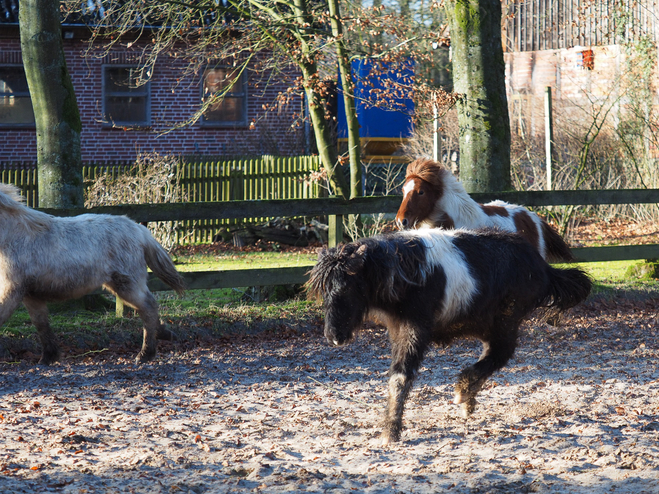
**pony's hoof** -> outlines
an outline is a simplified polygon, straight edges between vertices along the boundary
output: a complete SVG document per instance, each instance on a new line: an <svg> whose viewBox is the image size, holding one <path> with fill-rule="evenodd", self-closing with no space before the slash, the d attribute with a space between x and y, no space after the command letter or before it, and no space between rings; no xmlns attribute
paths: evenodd
<svg viewBox="0 0 659 494"><path fill-rule="evenodd" d="M48 366L56 362L60 359L60 355L58 351L57 353L52 354L48 354L44 353L40 359L38 363L39 365Z"/></svg>
<svg viewBox="0 0 659 494"><path fill-rule="evenodd" d="M157 335L157 339L167 341L178 341L178 339L177 335L173 331L166 327L162 327L158 330Z"/></svg>
<svg viewBox="0 0 659 494"><path fill-rule="evenodd" d="M389 434L383 433L381 436L380 442L383 447L387 447L393 444L394 443L399 441L399 437L393 437Z"/></svg>
<svg viewBox="0 0 659 494"><path fill-rule="evenodd" d="M477 401L473 398L471 398L465 402L464 401L461 405L461 414L464 419L468 418L472 415L475 410Z"/></svg>
<svg viewBox="0 0 659 494"><path fill-rule="evenodd" d="M151 354L147 354L146 352L140 352L136 358L135 362L137 363L135 364L141 364L146 363L154 359L155 357L155 353Z"/></svg>

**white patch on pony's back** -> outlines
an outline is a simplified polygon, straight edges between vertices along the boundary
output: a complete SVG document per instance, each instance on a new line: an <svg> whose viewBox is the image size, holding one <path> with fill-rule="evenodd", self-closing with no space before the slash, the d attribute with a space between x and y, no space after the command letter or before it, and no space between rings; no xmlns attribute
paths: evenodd
<svg viewBox="0 0 659 494"><path fill-rule="evenodd" d="M478 292L477 282L471 274L469 266L463 254L453 243L454 237L463 230L424 229L420 230L400 232L421 240L426 245L426 272L424 277L429 275L435 267L441 267L446 274L446 285L443 305L439 319L443 321L449 321L468 309L474 297Z"/></svg>
<svg viewBox="0 0 659 494"><path fill-rule="evenodd" d="M404 198L414 189L415 185L415 179L411 179L405 183L402 189Z"/></svg>
<svg viewBox="0 0 659 494"><path fill-rule="evenodd" d="M463 186L453 175L449 170L442 170L442 178L444 190L434 209L429 218L436 225L445 212L452 219L456 228L474 229L483 226L487 216L482 210L479 204L468 195Z"/></svg>
<svg viewBox="0 0 659 494"><path fill-rule="evenodd" d="M505 208L508 212L508 216L493 215L489 216L484 213L487 218L485 223L481 227L496 227L502 230L514 233L517 231L514 221L514 216L517 211L522 210L526 210L522 207L514 204L510 204L500 200L496 200L483 205L486 206L491 206Z"/></svg>

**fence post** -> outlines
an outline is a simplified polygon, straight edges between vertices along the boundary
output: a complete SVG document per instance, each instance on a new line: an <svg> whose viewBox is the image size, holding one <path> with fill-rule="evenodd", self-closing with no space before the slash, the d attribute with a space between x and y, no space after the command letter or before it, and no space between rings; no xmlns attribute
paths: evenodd
<svg viewBox="0 0 659 494"><path fill-rule="evenodd" d="M545 90L545 139L546 161L547 190L552 190L553 188L552 166L553 144L553 132L552 109L552 94L551 87L547 86Z"/></svg>
<svg viewBox="0 0 659 494"><path fill-rule="evenodd" d="M343 215L328 215L328 247L331 248L335 247L343 241ZM331 195L330 198L334 198L339 197L335 195Z"/></svg>
<svg viewBox="0 0 659 494"><path fill-rule="evenodd" d="M328 215L328 248L336 247L336 246L343 241L343 215Z"/></svg>

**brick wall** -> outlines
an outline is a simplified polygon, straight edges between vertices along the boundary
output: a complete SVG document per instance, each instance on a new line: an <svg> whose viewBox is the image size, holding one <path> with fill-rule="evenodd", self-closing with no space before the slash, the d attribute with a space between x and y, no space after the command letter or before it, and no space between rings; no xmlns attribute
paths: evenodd
<svg viewBox="0 0 659 494"><path fill-rule="evenodd" d="M68 69L73 81L83 126L81 141L83 161L133 160L138 153L157 152L161 154L217 156L243 154L268 154L291 155L304 153L304 129L298 117L302 108L302 96L293 98L289 104L277 107L275 111L265 111L262 105L271 106L279 91L284 91L288 87L285 82L263 86L262 82L267 79L268 74L250 74L248 85L248 121L254 124L247 127L226 129L202 127L199 123L166 133L172 124L182 122L198 108L200 96L200 76L182 76L183 63L172 59L161 59L154 69L151 81L151 126L147 129L110 128L102 124L102 65L110 63L123 64L130 63L137 54L135 50L114 51L105 57L98 53L84 57L87 46L83 41L63 40ZM36 137L34 129L0 129L0 162L27 160L36 160ZM0 39L0 64L22 63L19 39Z"/></svg>
<svg viewBox="0 0 659 494"><path fill-rule="evenodd" d="M627 92L618 84L626 67L624 50L620 45L592 46L594 66L590 69L583 66L581 53L588 48L580 47L562 49L505 53L507 94L511 110L511 126L514 132L524 126L525 132L535 135L544 134L544 93L547 86L551 87L555 110L559 108L565 117L579 118L594 104L615 104L615 110L610 113L611 120L619 117L621 112L625 112L625 106L634 96L633 92ZM655 66L654 87L654 105L659 111L659 96L656 89L659 85L659 73Z"/></svg>

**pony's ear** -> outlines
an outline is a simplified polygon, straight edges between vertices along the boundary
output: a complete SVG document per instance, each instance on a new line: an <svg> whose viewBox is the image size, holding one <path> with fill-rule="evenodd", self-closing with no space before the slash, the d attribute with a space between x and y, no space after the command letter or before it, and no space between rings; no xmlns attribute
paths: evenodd
<svg viewBox="0 0 659 494"><path fill-rule="evenodd" d="M318 260L320 260L327 255L328 250L327 249L323 247L320 247L316 249L316 252L318 256Z"/></svg>
<svg viewBox="0 0 659 494"><path fill-rule="evenodd" d="M353 275L357 274L361 269L364 265L366 255L368 250L367 245L363 244L349 256L347 267L348 265L348 274Z"/></svg>

